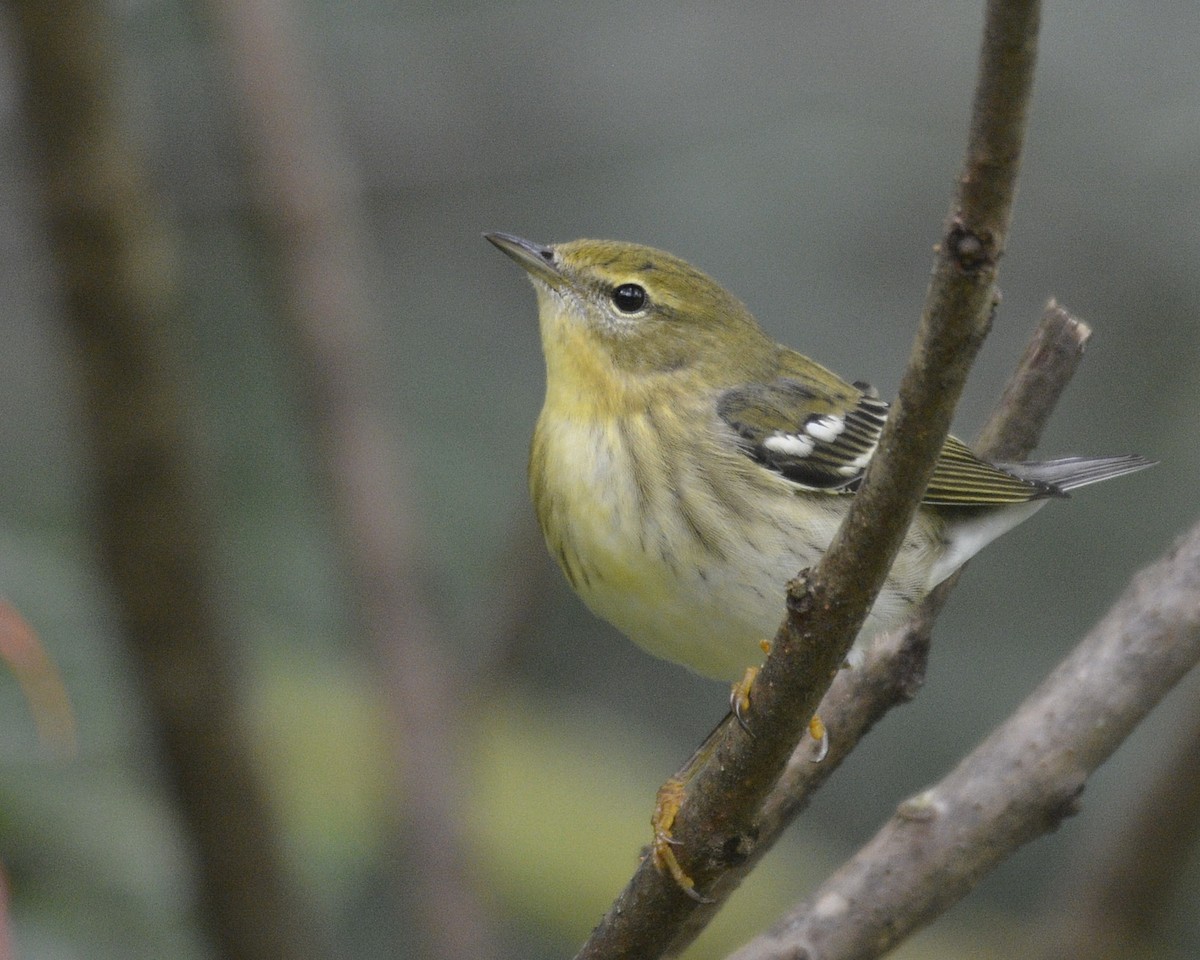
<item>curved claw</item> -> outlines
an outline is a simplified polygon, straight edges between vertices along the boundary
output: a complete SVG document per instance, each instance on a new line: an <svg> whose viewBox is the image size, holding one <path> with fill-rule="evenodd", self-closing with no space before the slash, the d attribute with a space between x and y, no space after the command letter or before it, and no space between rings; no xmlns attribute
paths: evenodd
<svg viewBox="0 0 1200 960"><path fill-rule="evenodd" d="M829 737L827 728L819 716L814 714L809 723L809 734L818 745L816 755L809 760L813 763L821 763L826 757L829 750Z"/></svg>
<svg viewBox="0 0 1200 960"><path fill-rule="evenodd" d="M660 872L671 877L683 893L698 903L710 902L696 890L694 881L680 866L673 847L679 844L671 835L671 829L683 799L685 782L676 776L664 783L658 792L652 823L654 830L654 838L651 855L655 866Z"/></svg>
<svg viewBox="0 0 1200 960"><path fill-rule="evenodd" d="M760 671L760 667L748 667L742 679L733 685L730 694L730 709L738 724L745 733L752 737L754 736L753 732L749 727L744 716L750 705L750 692L754 681Z"/></svg>

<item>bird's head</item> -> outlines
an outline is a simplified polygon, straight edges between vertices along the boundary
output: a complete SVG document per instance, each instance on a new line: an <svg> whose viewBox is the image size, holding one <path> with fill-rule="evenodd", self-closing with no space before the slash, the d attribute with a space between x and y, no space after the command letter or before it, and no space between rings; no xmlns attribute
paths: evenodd
<svg viewBox="0 0 1200 960"><path fill-rule="evenodd" d="M526 270L537 290L541 333L550 378L559 368L575 370L584 356L620 377L699 374L714 385L750 363L756 362L773 348L745 306L711 278L670 253L631 243L582 239L554 245L542 245L504 233L490 233L486 238Z"/></svg>

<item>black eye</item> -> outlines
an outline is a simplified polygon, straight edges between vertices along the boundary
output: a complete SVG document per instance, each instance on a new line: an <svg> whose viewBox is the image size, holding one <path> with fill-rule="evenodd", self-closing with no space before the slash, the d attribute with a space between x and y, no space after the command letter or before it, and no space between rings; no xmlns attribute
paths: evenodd
<svg viewBox="0 0 1200 960"><path fill-rule="evenodd" d="M617 309L624 313L634 313L641 309L647 302L647 294L644 288L638 284L626 283L615 288L611 293L612 300Z"/></svg>

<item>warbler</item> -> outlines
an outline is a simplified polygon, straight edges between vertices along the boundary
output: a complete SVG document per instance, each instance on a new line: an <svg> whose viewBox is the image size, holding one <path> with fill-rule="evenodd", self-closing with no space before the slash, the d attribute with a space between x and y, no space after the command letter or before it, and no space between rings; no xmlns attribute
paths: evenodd
<svg viewBox="0 0 1200 960"><path fill-rule="evenodd" d="M888 405L864 382L848 383L815 362L767 337L745 306L712 279L671 254L632 243L584 240L546 246L501 232L485 236L527 272L536 291L546 372L545 401L534 432L529 462L530 491L545 541L570 584L591 609L649 652L712 677L736 680L761 657L760 643L773 635L783 615L785 583L826 551L858 488L888 414ZM1075 457L1042 462L988 463L952 436L946 440L923 500L858 641L897 625L916 603L985 545L1070 490L1152 466L1139 456Z"/></svg>

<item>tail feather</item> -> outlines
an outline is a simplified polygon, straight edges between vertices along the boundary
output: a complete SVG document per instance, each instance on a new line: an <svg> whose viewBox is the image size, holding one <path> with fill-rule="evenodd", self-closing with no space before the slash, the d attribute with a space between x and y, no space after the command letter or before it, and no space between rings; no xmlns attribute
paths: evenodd
<svg viewBox="0 0 1200 960"><path fill-rule="evenodd" d="M1106 457L1071 457L1045 461L1035 461L1011 463L997 463L996 466L1022 479L1051 488L1054 492L1065 493L1083 486L1132 473L1156 465L1157 461L1151 461L1136 455Z"/></svg>

